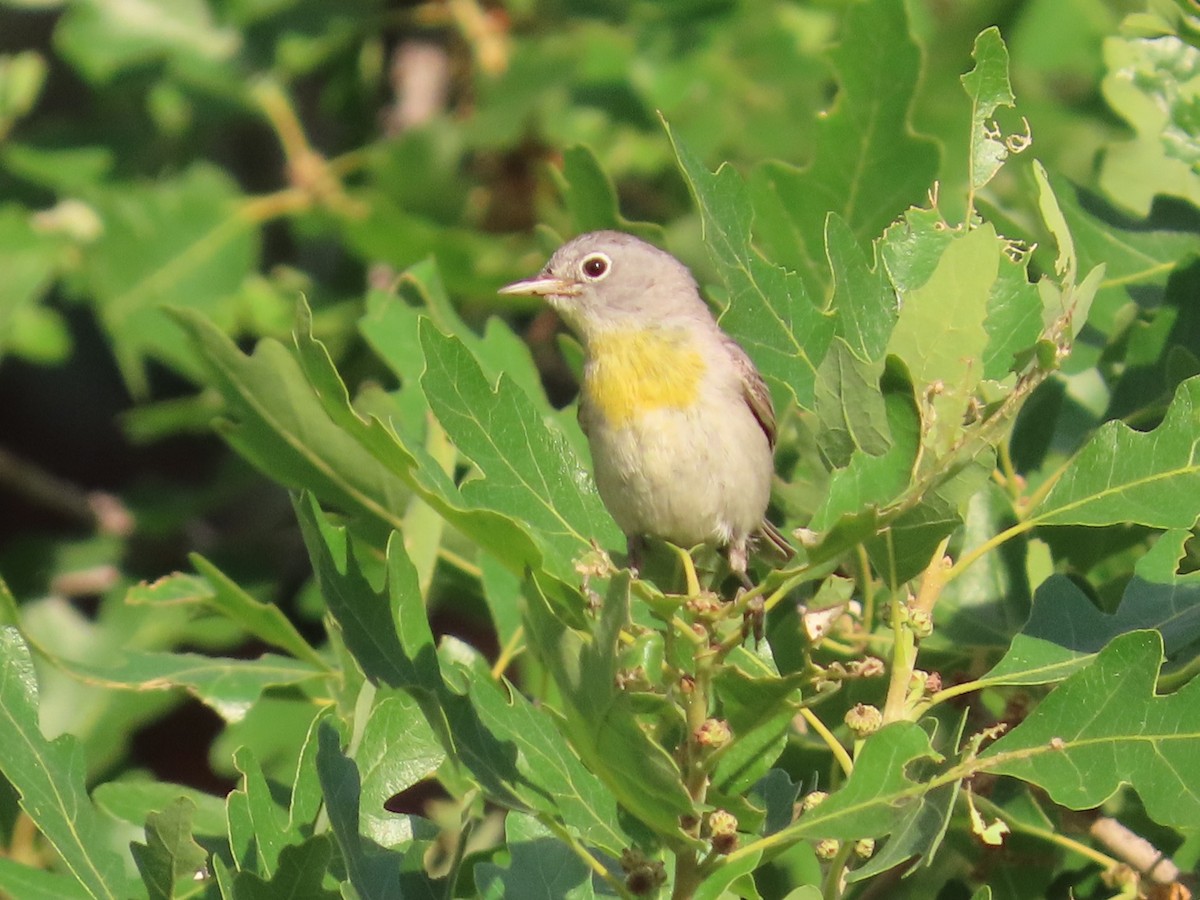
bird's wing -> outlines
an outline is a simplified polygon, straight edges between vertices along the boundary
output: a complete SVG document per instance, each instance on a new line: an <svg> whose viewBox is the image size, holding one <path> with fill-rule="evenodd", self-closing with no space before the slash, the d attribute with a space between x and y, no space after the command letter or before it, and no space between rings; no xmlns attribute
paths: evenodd
<svg viewBox="0 0 1200 900"><path fill-rule="evenodd" d="M767 436L770 446L774 448L776 436L776 418L770 393L765 381L745 351L728 335L722 334L722 339L739 374L745 400Z"/></svg>

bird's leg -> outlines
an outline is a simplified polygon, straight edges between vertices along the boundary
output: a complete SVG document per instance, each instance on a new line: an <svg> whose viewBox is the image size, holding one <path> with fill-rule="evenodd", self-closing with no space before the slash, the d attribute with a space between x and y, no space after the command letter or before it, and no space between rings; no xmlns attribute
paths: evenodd
<svg viewBox="0 0 1200 900"><path fill-rule="evenodd" d="M746 592L753 588L753 584L748 575L748 549L746 537L731 543L727 549L727 558L731 571L738 577L742 584L735 597L735 603ZM743 613L743 635L753 635L756 645L763 640L765 609L761 595L757 595L748 603Z"/></svg>
<svg viewBox="0 0 1200 900"><path fill-rule="evenodd" d="M745 590L751 589L753 584L748 575L748 554L747 539L744 537L729 544L726 550L727 559L731 572L737 576Z"/></svg>
<svg viewBox="0 0 1200 900"><path fill-rule="evenodd" d="M632 572L635 578L640 577L644 551L646 543L645 538L639 535L627 535L627 563L628 567Z"/></svg>

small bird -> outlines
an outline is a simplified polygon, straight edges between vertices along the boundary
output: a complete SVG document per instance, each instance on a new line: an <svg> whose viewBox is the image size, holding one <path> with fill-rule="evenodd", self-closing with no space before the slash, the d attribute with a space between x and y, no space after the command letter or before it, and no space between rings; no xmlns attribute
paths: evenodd
<svg viewBox="0 0 1200 900"><path fill-rule="evenodd" d="M745 584L751 537L763 535L787 558L795 552L765 516L771 489L776 420L768 388L746 352L717 325L688 268L670 254L626 233L600 230L579 236L558 249L538 276L503 287L500 294L543 296L581 339L585 352L578 418L590 444L597 487L603 502L627 538L630 567L638 570L646 537L662 538L684 549L703 543L724 549L732 572Z"/></svg>

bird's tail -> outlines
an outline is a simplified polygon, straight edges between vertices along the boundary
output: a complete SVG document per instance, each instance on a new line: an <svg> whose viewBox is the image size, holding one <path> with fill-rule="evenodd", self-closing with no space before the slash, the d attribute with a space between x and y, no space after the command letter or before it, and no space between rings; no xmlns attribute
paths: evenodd
<svg viewBox="0 0 1200 900"><path fill-rule="evenodd" d="M776 553L782 556L784 560L789 560L795 556L796 551L774 524L764 518L760 527L760 531L766 542Z"/></svg>

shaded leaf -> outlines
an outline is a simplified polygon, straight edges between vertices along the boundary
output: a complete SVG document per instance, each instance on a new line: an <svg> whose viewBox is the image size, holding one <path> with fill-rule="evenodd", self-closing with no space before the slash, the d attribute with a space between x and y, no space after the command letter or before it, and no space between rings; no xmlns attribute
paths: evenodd
<svg viewBox="0 0 1200 900"><path fill-rule="evenodd" d="M565 727L573 749L587 768L598 776L624 807L660 834L680 834L679 817L693 814L693 805L675 760L639 726L631 696L617 688L619 631L629 619L629 575L619 574L611 579L599 622L589 640L560 621L541 590L528 604L527 627L563 698Z"/></svg>
<svg viewBox="0 0 1200 900"><path fill-rule="evenodd" d="M845 469L856 452L872 457L883 456L891 446L886 406L879 384L883 369L882 364L868 365L854 356L844 341L835 338L818 371L815 395L815 409L819 422L818 446L826 464L836 469Z"/></svg>
<svg viewBox="0 0 1200 900"><path fill-rule="evenodd" d="M337 841L350 881L361 900L399 900L402 896L399 876L398 855L374 846L360 835L360 812L361 784L357 765L342 754L338 733L327 721L320 727L317 767L333 834Z"/></svg>
<svg viewBox="0 0 1200 900"><path fill-rule="evenodd" d="M567 745L549 711L494 683L490 674L473 667L466 681L468 697L454 691L446 684L442 662L434 652L433 640L413 570L398 535L389 545L387 583L378 589L367 582L349 546L346 531L331 526L312 502L298 506L301 523L330 611L339 622L345 640L369 678L413 693L448 756L472 774L493 801L518 809L534 809L560 818L589 842L616 854L633 843L618 824L613 797Z"/></svg>
<svg viewBox="0 0 1200 900"><path fill-rule="evenodd" d="M505 821L506 846L512 860L504 867L490 863L481 863L476 869L476 879L479 896L489 900L527 898L585 900L594 896L589 868L570 847L532 817L510 812Z"/></svg>
<svg viewBox="0 0 1200 900"><path fill-rule="evenodd" d="M151 900L168 900L188 893L194 886L194 878L197 873L207 874L208 853L193 840L191 819L195 809L190 800L179 798L161 812L150 814L145 824L146 844L132 843L131 850ZM176 889L181 880L187 883L183 892Z"/></svg>
<svg viewBox="0 0 1200 900"><path fill-rule="evenodd" d="M491 509L477 507L467 501L442 464L406 432L399 431L391 415L385 416L380 403L365 417L351 406L347 390L324 345L313 338L308 310L302 306L300 310L301 325L296 332L297 346L304 369L327 415L351 439L414 490L448 522L488 550L515 572L522 573L529 567L551 567L564 573L573 572L572 560L560 558L545 559L525 523ZM406 524L402 519L392 526L403 533ZM419 416L424 419L426 406L422 398Z"/></svg>
<svg viewBox="0 0 1200 900"><path fill-rule="evenodd" d="M176 311L176 318L187 329L209 368L211 380L226 401L226 418L217 424L224 438L240 453L275 480L294 490L309 490L328 503L356 516L383 543L388 533L402 524L402 512L411 493L406 483L328 417L293 356L275 340L261 340L252 356L245 356L213 323L192 311Z"/></svg>
<svg viewBox="0 0 1200 900"><path fill-rule="evenodd" d="M1065 576L1051 576L1036 590L1029 619L1000 661L982 680L984 684L1040 684L1062 680L1089 662L1093 656L1117 636L1134 630L1153 628L1160 632L1168 657L1173 656L1200 638L1200 574L1179 575L1177 569L1190 533L1180 530L1166 532L1135 564L1133 577L1127 584L1120 604L1112 615L1102 612L1083 591Z"/></svg>
<svg viewBox="0 0 1200 900"><path fill-rule="evenodd" d="M1181 197L1200 206L1200 179L1195 166L1200 157L1195 129L1189 125L1200 68L1200 50L1173 34L1150 37L1110 37L1104 41L1104 56L1107 73L1100 87L1111 108L1129 123L1136 134L1129 140L1108 144L1100 172L1100 186L1114 201L1141 217L1148 213L1155 195L1166 194Z"/></svg>
<svg viewBox="0 0 1200 900"><path fill-rule="evenodd" d="M1050 181L1067 225L1073 237L1081 268L1087 271L1103 262L1105 274L1088 320L1104 333L1109 334L1115 325L1115 317L1122 306L1132 301L1128 288L1135 286L1163 285L1172 271L1195 257L1200 250L1200 235L1186 231L1172 231L1153 227L1152 221L1136 224L1125 221L1064 178L1051 175Z"/></svg>
<svg viewBox="0 0 1200 900"><path fill-rule="evenodd" d="M825 244L833 288L833 308L837 316L837 333L861 361L874 361L881 358L898 314L898 305L895 291L888 282L886 269L878 259L877 244L873 245L873 258L868 261L851 229L837 213L830 213L825 223Z"/></svg>
<svg viewBox="0 0 1200 900"><path fill-rule="evenodd" d="M234 879L234 895L237 900L340 900L342 895L322 887L332 858L331 842L327 834L307 838L303 843L288 845L280 852L278 869L267 879L252 872L242 871Z"/></svg>

